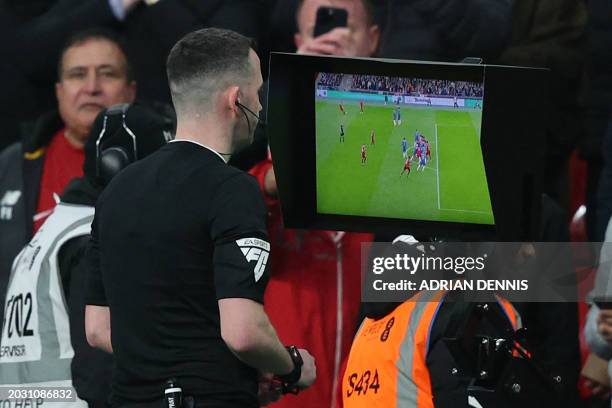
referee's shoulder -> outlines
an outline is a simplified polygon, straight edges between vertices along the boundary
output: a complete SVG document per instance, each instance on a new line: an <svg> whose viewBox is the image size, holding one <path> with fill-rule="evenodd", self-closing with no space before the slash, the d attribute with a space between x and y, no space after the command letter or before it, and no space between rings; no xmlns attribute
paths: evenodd
<svg viewBox="0 0 612 408"><path fill-rule="evenodd" d="M259 193L260 191L256 178L250 174L232 166L227 165L222 173L222 177L219 178L219 186L225 188L235 188L246 193Z"/></svg>

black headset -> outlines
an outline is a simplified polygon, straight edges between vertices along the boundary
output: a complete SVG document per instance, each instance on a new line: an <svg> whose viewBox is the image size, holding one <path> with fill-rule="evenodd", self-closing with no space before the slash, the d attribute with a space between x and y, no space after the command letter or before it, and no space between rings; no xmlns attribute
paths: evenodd
<svg viewBox="0 0 612 408"><path fill-rule="evenodd" d="M251 124L249 120L248 115L245 113L247 112L255 117L261 125L265 127L266 125L266 121L264 120L258 115L250 109L244 105L239 102L239 100L236 100L235 104L240 108L247 122L249 133L251 130Z"/></svg>
<svg viewBox="0 0 612 408"><path fill-rule="evenodd" d="M132 130L126 125L126 114L131 104L121 104L112 106L105 111L103 121L103 125L96 142L96 176L102 180L106 185L116 175L128 165L134 161L138 160L136 136ZM133 150L129 152L123 147L117 145L117 144L102 150L102 139L108 134L111 136L116 135L121 129L125 130L131 142ZM109 119L117 116L121 115L122 125L113 131L107 129L107 124Z"/></svg>

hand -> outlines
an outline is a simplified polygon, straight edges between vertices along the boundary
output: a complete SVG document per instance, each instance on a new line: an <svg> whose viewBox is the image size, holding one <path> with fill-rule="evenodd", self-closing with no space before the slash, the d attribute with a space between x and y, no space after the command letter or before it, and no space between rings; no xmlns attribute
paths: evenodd
<svg viewBox="0 0 612 408"><path fill-rule="evenodd" d="M298 349L303 362L301 369L301 375L299 381L295 384L301 389L306 389L315 382L316 376L316 367L314 358L307 350L303 349Z"/></svg>
<svg viewBox="0 0 612 408"><path fill-rule="evenodd" d="M612 342L612 310L608 310L602 309L599 313L597 320L597 330L600 335L608 342Z"/></svg>
<svg viewBox="0 0 612 408"><path fill-rule="evenodd" d="M270 373L259 373L258 383L259 387L258 392L258 399L260 406L265 406L269 404L277 401L281 398L282 392L282 387L279 387L277 382L274 381L274 374Z"/></svg>
<svg viewBox="0 0 612 408"><path fill-rule="evenodd" d="M313 38L306 39L297 50L297 54L314 54L325 55L348 56L354 55L354 48L350 30L345 27L338 27L329 32Z"/></svg>
<svg viewBox="0 0 612 408"><path fill-rule="evenodd" d="M590 391L592 392L593 396L603 400L607 400L610 396L610 387L606 385L587 378L585 378L585 384Z"/></svg>
<svg viewBox="0 0 612 408"><path fill-rule="evenodd" d="M533 259L536 255L536 251L534 245L532 244L527 243L523 243L520 247L518 253L516 257L517 263L520 265L522 265L529 260Z"/></svg>
<svg viewBox="0 0 612 408"><path fill-rule="evenodd" d="M273 197L276 197L277 193L277 186L275 178L275 175L273 167L270 167L264 178L264 187L265 193Z"/></svg>

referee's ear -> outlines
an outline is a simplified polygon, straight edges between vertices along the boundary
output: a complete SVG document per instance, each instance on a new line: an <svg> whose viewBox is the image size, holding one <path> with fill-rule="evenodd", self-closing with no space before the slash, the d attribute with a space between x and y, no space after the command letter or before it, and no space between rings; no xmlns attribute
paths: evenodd
<svg viewBox="0 0 612 408"><path fill-rule="evenodd" d="M240 103L240 88L237 86L232 86L228 88L227 95L227 101L229 109L237 116L241 113L240 112L238 103Z"/></svg>

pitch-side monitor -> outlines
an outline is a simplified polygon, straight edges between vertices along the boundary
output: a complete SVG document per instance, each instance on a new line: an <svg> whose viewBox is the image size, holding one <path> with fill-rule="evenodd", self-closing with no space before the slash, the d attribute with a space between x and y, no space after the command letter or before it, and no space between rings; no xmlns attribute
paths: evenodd
<svg viewBox="0 0 612 408"><path fill-rule="evenodd" d="M291 54L272 54L268 106L269 138L285 223L288 227L369 231L401 230L437 236L486 234L489 238L522 240L534 236L539 206L539 170L543 163L545 106L541 101L545 91L545 70L480 65L431 63L406 61L307 56Z"/></svg>

